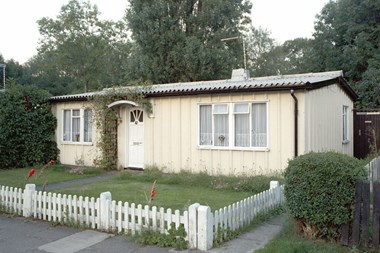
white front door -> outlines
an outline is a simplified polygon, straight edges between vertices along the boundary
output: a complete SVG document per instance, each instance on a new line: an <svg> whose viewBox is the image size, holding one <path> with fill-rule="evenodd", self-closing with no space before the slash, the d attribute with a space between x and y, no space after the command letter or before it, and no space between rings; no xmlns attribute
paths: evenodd
<svg viewBox="0 0 380 253"><path fill-rule="evenodd" d="M129 121L129 153L128 158L129 156L129 162L128 167L137 168L143 168L144 162L144 114L143 110L134 108L130 110Z"/></svg>

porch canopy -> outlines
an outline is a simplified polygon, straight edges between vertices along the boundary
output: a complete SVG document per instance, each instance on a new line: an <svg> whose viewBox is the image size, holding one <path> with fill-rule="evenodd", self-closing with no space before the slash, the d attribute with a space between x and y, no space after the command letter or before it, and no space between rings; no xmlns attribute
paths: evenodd
<svg viewBox="0 0 380 253"><path fill-rule="evenodd" d="M126 100L118 100L120 101L116 101L108 105L108 108L111 108L115 106L126 105L130 105L134 107L137 107L138 105L138 104L132 101Z"/></svg>

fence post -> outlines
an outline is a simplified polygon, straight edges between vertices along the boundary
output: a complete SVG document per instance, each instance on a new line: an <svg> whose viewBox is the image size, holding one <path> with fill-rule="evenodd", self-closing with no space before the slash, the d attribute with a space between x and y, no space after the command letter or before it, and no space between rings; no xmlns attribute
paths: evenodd
<svg viewBox="0 0 380 253"><path fill-rule="evenodd" d="M270 189L276 188L280 186L279 181L270 181Z"/></svg>
<svg viewBox="0 0 380 253"><path fill-rule="evenodd" d="M198 247L197 236L197 227L198 221L197 212L198 208L200 205L199 203L195 203L191 205L190 205L188 209L189 223L188 221L189 226L188 231L188 240L190 249L195 249Z"/></svg>
<svg viewBox="0 0 380 253"><path fill-rule="evenodd" d="M99 212L100 222L100 228L104 230L108 230L109 229L110 219L110 209L111 205L112 197L111 193L108 191L109 192L104 192L100 194L100 208Z"/></svg>
<svg viewBox="0 0 380 253"><path fill-rule="evenodd" d="M198 245L198 249L206 251L212 248L213 244L213 218L210 207L208 206L202 206L202 205L198 207L198 236L197 241Z"/></svg>
<svg viewBox="0 0 380 253"><path fill-rule="evenodd" d="M23 215L24 217L28 217L32 215L33 205L33 196L35 192L36 186L35 184L26 184L25 187L23 195Z"/></svg>

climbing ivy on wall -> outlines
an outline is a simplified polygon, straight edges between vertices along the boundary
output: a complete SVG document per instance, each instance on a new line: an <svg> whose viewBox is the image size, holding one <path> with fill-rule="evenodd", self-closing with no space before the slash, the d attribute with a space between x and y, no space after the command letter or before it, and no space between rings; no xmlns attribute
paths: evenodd
<svg viewBox="0 0 380 253"><path fill-rule="evenodd" d="M118 154L117 145L118 147L117 138L117 126L121 123L121 119L116 108L108 108L108 105L119 100L127 100L132 101L142 106L147 113L152 112L152 106L143 94L152 87L149 82L137 82L132 84L132 86L126 87L119 87L106 89L96 95L91 100L93 110L94 108L93 120L100 136L97 143L97 146L100 150L101 155L96 159L95 164L107 170L112 170L117 169Z"/></svg>

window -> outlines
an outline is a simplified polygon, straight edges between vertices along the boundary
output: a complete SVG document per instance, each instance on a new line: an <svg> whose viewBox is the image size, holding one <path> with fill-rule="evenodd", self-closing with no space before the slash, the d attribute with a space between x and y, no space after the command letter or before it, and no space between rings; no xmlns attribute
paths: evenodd
<svg viewBox="0 0 380 253"><path fill-rule="evenodd" d="M250 145L250 129L249 112L250 112L249 108L249 104L235 104L234 107L234 117L235 131L234 135L235 141L235 146L240 147L249 147Z"/></svg>
<svg viewBox="0 0 380 253"><path fill-rule="evenodd" d="M349 130L348 125L349 127L348 120L348 108L350 107L346 106L343 106L343 113L342 117L343 121L343 142L346 143L349 141Z"/></svg>
<svg viewBox="0 0 380 253"><path fill-rule="evenodd" d="M219 104L213 106L213 110L214 132L214 139L213 137L214 142L213 142L215 146L228 146L229 144L229 126L228 109L228 105L226 104Z"/></svg>
<svg viewBox="0 0 380 253"><path fill-rule="evenodd" d="M67 110L63 110L63 138L62 138L64 142L92 142L92 111L89 109L71 109Z"/></svg>
<svg viewBox="0 0 380 253"><path fill-rule="evenodd" d="M92 142L92 110L88 109L84 110L84 142Z"/></svg>
<svg viewBox="0 0 380 253"><path fill-rule="evenodd" d="M219 104L199 105L199 146L210 146L246 148L263 148L267 147L267 103L250 103L229 103Z"/></svg>
<svg viewBox="0 0 380 253"><path fill-rule="evenodd" d="M199 144L202 145L212 145L212 121L211 112L212 106L210 105L201 105L199 109L200 123L199 130L200 128L199 137Z"/></svg>

